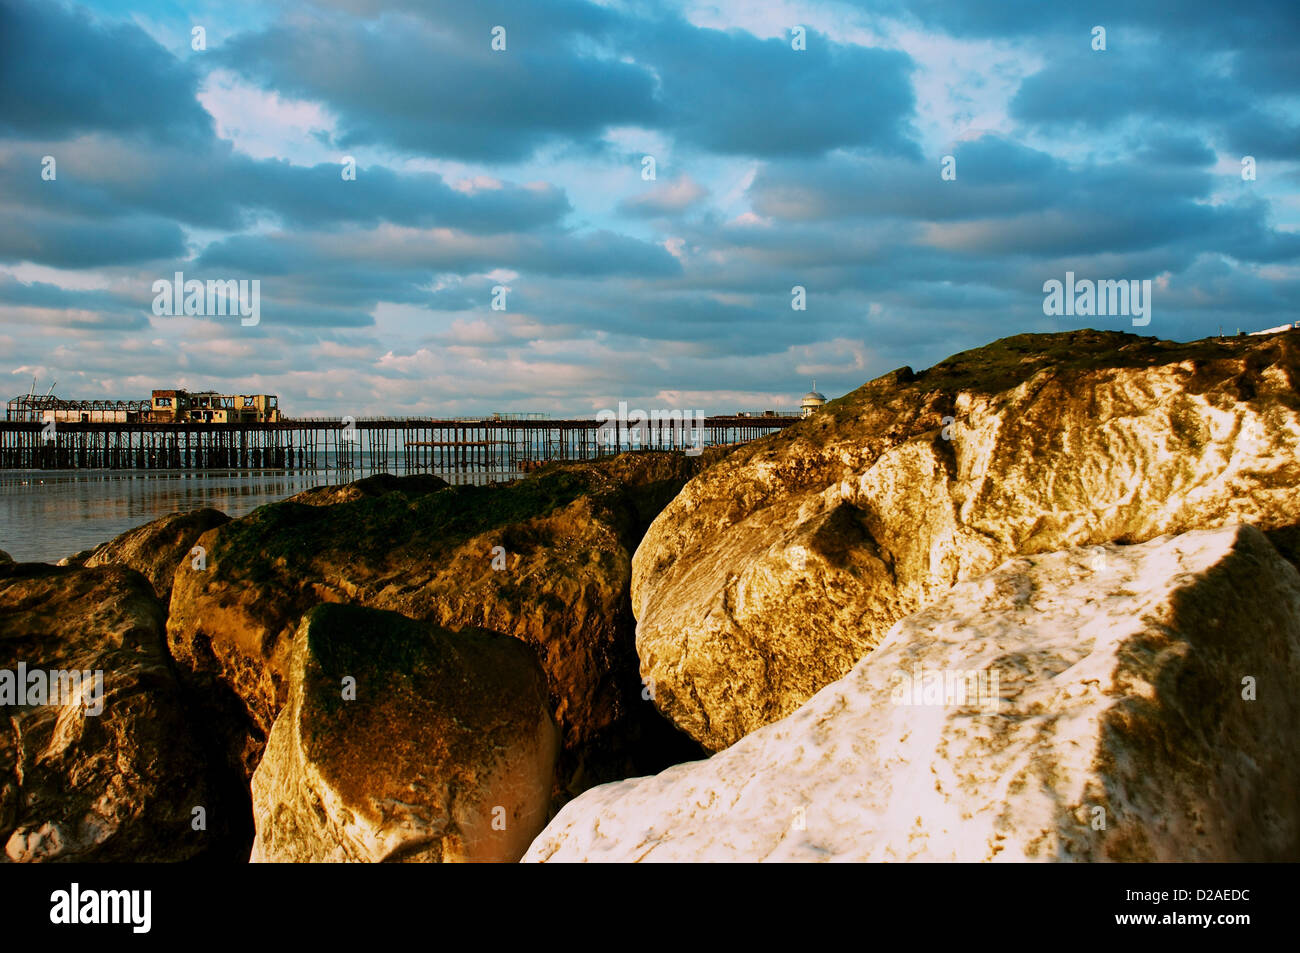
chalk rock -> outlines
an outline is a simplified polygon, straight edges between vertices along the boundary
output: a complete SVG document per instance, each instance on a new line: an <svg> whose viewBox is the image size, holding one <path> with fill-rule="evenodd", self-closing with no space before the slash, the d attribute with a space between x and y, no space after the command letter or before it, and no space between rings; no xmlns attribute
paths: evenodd
<svg viewBox="0 0 1300 953"><path fill-rule="evenodd" d="M1132 546L1111 545L1013 559L989 574L957 584L930 606L896 624L873 653L790 715L704 761L679 765L660 774L594 788L568 804L530 848L526 861L1267 861L1300 859L1300 763L1294 745L1300 730L1300 575L1255 528L1244 526L1192 532Z"/></svg>
<svg viewBox="0 0 1300 953"><path fill-rule="evenodd" d="M1292 540L1300 518L1300 335L1176 343L1118 333L1080 331L1053 335L1023 335L958 355L918 375L905 368L870 383L777 435L747 444L691 480L654 521L633 559L632 595L642 676L655 687L655 702L672 721L711 750L721 750L762 725L786 716L826 684L844 675L901 618L938 597L956 582L987 572L1009 557L1114 541L1132 543L1189 530L1246 521Z"/></svg>
<svg viewBox="0 0 1300 953"><path fill-rule="evenodd" d="M183 562L193 566L197 572L206 567L206 553L193 551L202 534L229 521L227 514L213 508L202 508L191 511L170 514L128 531L95 548L81 565L87 568L110 565L120 565L138 570L149 579L164 606L170 601L173 578L177 568Z"/></svg>
<svg viewBox="0 0 1300 953"><path fill-rule="evenodd" d="M278 717L252 783L257 834L252 855L253 862L516 861L546 821L558 741L548 710L545 677L527 646L509 637L480 630L449 631L409 620L396 613L323 604L305 615L294 643L288 702Z"/></svg>
<svg viewBox="0 0 1300 953"><path fill-rule="evenodd" d="M173 861L207 858L229 861L246 859L252 832L246 792L239 792L239 779L223 775L213 762L202 724L191 721L167 655L164 638L164 611L144 576L125 568L67 569L29 563L0 567L0 861ZM20 664L26 667L27 691L19 695L16 679Z"/></svg>

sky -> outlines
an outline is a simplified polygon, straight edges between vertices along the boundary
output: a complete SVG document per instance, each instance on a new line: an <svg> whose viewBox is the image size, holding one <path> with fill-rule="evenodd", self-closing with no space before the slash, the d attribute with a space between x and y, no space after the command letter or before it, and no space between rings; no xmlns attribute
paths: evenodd
<svg viewBox="0 0 1300 953"><path fill-rule="evenodd" d="M623 2L619 0L224 0L220 3L0 0L0 359L9 397L36 389L75 399L147 397L154 387L278 394L288 415L471 415L504 411L584 417L627 400L631 407L729 412L794 408L811 385L833 398L903 364L919 369L1006 335L1094 327L1185 340L1300 321L1300 6L1293 1L907 2ZM1150 324L1138 328L1130 316L1045 315L1045 282L1078 279L1151 281ZM157 313L155 283L184 279L258 281L259 318Z"/></svg>

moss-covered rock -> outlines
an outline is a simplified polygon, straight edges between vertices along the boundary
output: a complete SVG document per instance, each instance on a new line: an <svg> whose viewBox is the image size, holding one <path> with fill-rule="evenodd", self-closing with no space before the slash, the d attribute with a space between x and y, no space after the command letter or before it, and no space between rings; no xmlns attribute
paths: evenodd
<svg viewBox="0 0 1300 953"><path fill-rule="evenodd" d="M0 850L9 861L169 861L205 859L246 860L253 833L244 779L224 770L206 725L190 712L166 652L163 610L149 583L138 571L119 567L79 569L30 563L0 566ZM60 672L57 696L48 674L44 694L8 695L20 663L28 672Z"/></svg>
<svg viewBox="0 0 1300 953"><path fill-rule="evenodd" d="M247 735L232 740L232 752L251 774L273 721L287 700L289 660L300 618L316 604L338 602L391 610L449 628L475 626L512 635L533 647L546 674L553 710L563 736L558 795L580 790L591 784L647 772L699 754L699 748L675 731L642 695L629 599L631 555L650 521L696 470L716 454L691 459L680 454L642 453L595 463L553 466L509 485L452 487L414 494L398 489L317 507L290 501L265 506L203 536L209 568L201 573L183 565L177 575L168 626L169 643L180 665L221 713L236 695L248 715Z"/></svg>
<svg viewBox="0 0 1300 953"><path fill-rule="evenodd" d="M288 701L275 722L265 754L252 781L257 832L253 861L517 861L547 820L558 739L550 714L546 679L530 650L518 640L470 627L456 632L410 620L396 613L337 605L321 605L306 613L294 640Z"/></svg>
<svg viewBox="0 0 1300 953"><path fill-rule="evenodd" d="M448 482L434 474L418 474L403 476L382 473L344 484L318 486L289 497L287 501L312 505L327 505L383 495L392 492L401 492L411 496L437 491L448 486Z"/></svg>

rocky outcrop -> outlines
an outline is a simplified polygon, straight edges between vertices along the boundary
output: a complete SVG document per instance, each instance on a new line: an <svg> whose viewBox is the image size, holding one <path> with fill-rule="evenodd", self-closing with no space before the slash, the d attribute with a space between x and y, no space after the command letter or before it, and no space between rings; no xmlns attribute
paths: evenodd
<svg viewBox="0 0 1300 953"><path fill-rule="evenodd" d="M13 558L6 552L0 549L0 564L6 564L13 563Z"/></svg>
<svg viewBox="0 0 1300 953"><path fill-rule="evenodd" d="M279 715L252 783L257 834L252 855L254 862L516 861L546 822L557 748L557 732L550 718L545 678L529 649L516 639L480 630L450 631L411 621L395 613L324 604L305 615L294 642L288 702Z"/></svg>
<svg viewBox="0 0 1300 953"><path fill-rule="evenodd" d="M642 675L654 686L656 703L674 723L714 751L790 713L825 685L845 674L899 619L932 601L957 582L991 570L1007 558L1113 541L1136 543L1165 534L1245 520L1273 533L1280 547L1295 555L1300 516L1300 344L1295 335L1174 343L1117 333L1083 332L1017 336L950 359L918 375L906 368L869 383L778 435L746 445L693 479L654 522L634 557L632 591Z"/></svg>
<svg viewBox="0 0 1300 953"><path fill-rule="evenodd" d="M411 496L437 491L450 485L447 481L433 474L418 474L403 476L381 473L345 484L317 486L289 497L287 501L312 505L329 505L382 495L392 492L402 492Z"/></svg>
<svg viewBox="0 0 1300 953"><path fill-rule="evenodd" d="M170 514L128 531L97 547L79 564L87 568L112 565L125 566L137 570L149 579L161 601L166 605L170 599L173 577L178 566L183 562L191 564L197 569L206 564L206 553L193 551L202 534L229 521L229 517L214 508L202 508L193 511Z"/></svg>
<svg viewBox="0 0 1300 953"><path fill-rule="evenodd" d="M658 775L594 788L567 805L531 847L525 860L769 861L1263 861L1300 859L1300 765L1293 752L1300 714L1300 575L1258 530L1246 526L1194 532L1131 546L1112 545L1013 559L990 574L958 584L930 606L895 625L875 651L785 719L760 729L709 760L676 766Z"/></svg>
<svg viewBox="0 0 1300 953"><path fill-rule="evenodd" d="M706 459L675 454L635 454L599 463L552 468L510 485L452 487L410 494L401 488L323 506L288 502L265 506L202 536L209 568L199 573L182 564L176 575L168 627L169 645L201 697L213 699L214 717L224 719L236 703L248 713L247 733L231 741L231 754L251 775L267 733L289 696L288 669L299 620L320 603L345 603L384 609L449 628L479 627L512 635L533 647L546 674L554 714L562 732L561 795L599 782L655 770L702 752L665 722L642 693L629 599L631 555L650 520Z"/></svg>
<svg viewBox="0 0 1300 953"><path fill-rule="evenodd" d="M214 765L201 725L191 720L166 652L163 609L143 575L125 568L67 569L31 563L0 566L0 861L161 861L246 858L251 835L246 792L241 795L235 778L223 775Z"/></svg>

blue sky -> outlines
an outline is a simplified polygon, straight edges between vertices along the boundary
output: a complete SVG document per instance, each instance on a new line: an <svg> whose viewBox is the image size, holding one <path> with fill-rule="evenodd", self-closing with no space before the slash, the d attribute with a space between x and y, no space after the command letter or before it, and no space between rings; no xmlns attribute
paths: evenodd
<svg viewBox="0 0 1300 953"><path fill-rule="evenodd" d="M727 411L795 406L812 379L832 397L904 363L916 368L1005 335L1096 326L1183 340L1300 321L1300 9L1293 2L1007 3L912 2L736 3L354 0L164 3L0 0L0 351L9 396L57 380L61 397L142 397L155 387L277 392L290 414L461 414L528 410L584 416L627 399L634 406ZM1095 279L1151 279L1152 323L1135 329L1127 317L1045 317L1043 283L1070 272ZM188 278L260 280L261 322L153 314L153 283L179 271ZM793 286L807 288L807 310L791 310ZM507 287L506 310L492 310L492 288ZM956 179L940 178L944 156L955 157ZM505 50L491 49L493 27L505 27ZM340 175L345 155L356 159L355 181ZM1256 179L1242 179L1242 157L1254 157ZM1094 50L1094 26L1105 27L1106 50ZM643 179L643 157L655 157L655 179ZM41 176L46 155L56 160L54 180Z"/></svg>

